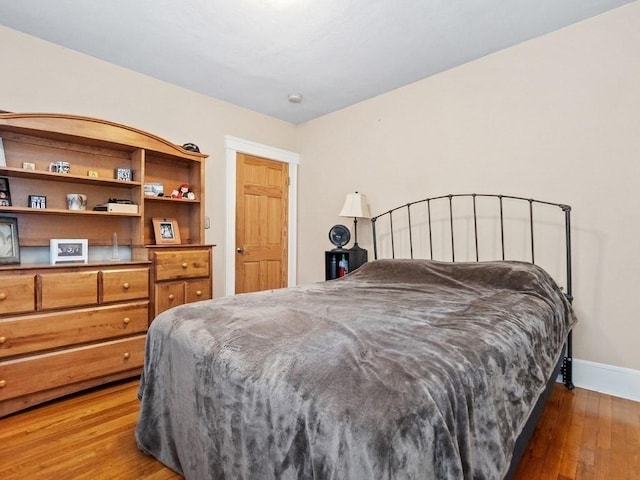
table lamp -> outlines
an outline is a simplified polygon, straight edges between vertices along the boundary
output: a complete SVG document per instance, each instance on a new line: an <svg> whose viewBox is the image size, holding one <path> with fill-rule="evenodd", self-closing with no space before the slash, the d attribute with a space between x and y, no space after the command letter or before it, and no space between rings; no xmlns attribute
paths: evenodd
<svg viewBox="0 0 640 480"><path fill-rule="evenodd" d="M339 216L344 217L352 217L354 220L354 245L350 250L362 250L357 241L357 218L371 218L369 206L366 197L366 195L356 192L348 194L347 195L346 199Z"/></svg>

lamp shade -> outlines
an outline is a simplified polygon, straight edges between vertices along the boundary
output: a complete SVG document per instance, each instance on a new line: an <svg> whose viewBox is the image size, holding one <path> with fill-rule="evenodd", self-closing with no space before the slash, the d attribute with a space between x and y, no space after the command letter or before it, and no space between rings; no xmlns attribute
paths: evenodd
<svg viewBox="0 0 640 480"><path fill-rule="evenodd" d="M348 194L339 216L343 217L360 218L372 218L367 200L366 195L356 192Z"/></svg>

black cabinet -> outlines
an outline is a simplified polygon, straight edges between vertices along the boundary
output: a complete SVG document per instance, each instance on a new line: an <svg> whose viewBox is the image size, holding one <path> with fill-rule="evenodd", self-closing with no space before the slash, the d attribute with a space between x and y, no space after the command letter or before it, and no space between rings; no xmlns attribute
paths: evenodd
<svg viewBox="0 0 640 480"><path fill-rule="evenodd" d="M368 254L366 249L345 249L337 248L329 251L325 251L325 280L331 280L337 278L339 275L338 263L344 258L346 260L348 272L350 273L368 261Z"/></svg>

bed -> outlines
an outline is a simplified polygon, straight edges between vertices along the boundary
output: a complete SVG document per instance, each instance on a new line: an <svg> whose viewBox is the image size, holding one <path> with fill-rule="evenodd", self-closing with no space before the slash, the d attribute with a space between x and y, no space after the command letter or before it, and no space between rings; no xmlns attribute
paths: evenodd
<svg viewBox="0 0 640 480"><path fill-rule="evenodd" d="M374 259L341 279L277 290L231 296L181 306L158 315L149 329L139 395L141 403L136 435L138 447L189 479L411 479L508 478L512 475L556 376L562 372L566 386L571 389L570 334L576 320L571 308L570 208L565 205L507 196L470 194L436 197L398 207L373 219ZM567 283L563 288L535 261L534 208L540 205L560 210L565 234L563 245ZM504 202L526 202L530 229L530 257L526 262L504 258L510 244L504 237L512 218ZM489 216L477 212L482 199L499 204L499 216L491 220L490 237L499 239L502 259L481 260L480 235ZM459 247L475 253L475 260L411 258L424 247L431 252L444 237L454 258ZM458 199L473 205L473 215L464 214L462 224L454 216ZM448 205L442 218L435 211L440 201ZM469 243L456 236L460 231L471 232ZM427 215L416 222L416 213L425 206ZM449 224L449 234L443 235L437 229ZM427 242L415 235L415 231L426 233ZM553 225L544 215L543 225ZM383 252L391 258L378 258Z"/></svg>

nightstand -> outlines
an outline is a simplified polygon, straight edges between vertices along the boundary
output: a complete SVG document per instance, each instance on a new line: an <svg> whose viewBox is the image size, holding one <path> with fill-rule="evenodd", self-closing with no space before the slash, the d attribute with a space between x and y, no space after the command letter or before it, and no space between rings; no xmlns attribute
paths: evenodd
<svg viewBox="0 0 640 480"><path fill-rule="evenodd" d="M348 272L352 272L368 261L368 253L366 249L345 249L337 248L329 251L325 251L325 280L331 280L337 278L337 264L343 257L347 260L348 266ZM332 261L335 257L336 264L335 275L332 266Z"/></svg>

